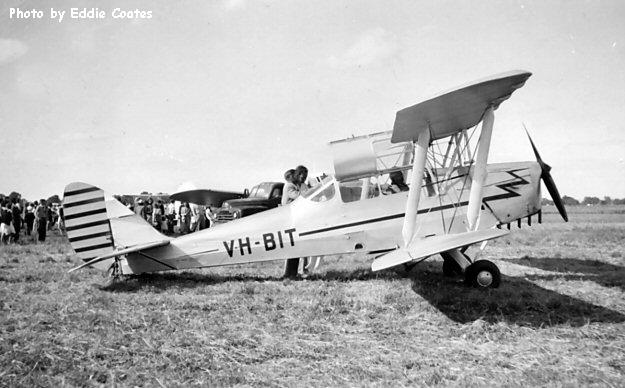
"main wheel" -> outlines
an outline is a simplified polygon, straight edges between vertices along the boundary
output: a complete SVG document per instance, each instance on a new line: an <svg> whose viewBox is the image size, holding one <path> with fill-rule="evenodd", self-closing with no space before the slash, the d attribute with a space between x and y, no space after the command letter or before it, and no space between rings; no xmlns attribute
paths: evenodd
<svg viewBox="0 0 625 388"><path fill-rule="evenodd" d="M479 288L497 288L500 284L501 278L501 274L497 266L489 260L478 260L470 265L465 272L465 281L468 285Z"/></svg>

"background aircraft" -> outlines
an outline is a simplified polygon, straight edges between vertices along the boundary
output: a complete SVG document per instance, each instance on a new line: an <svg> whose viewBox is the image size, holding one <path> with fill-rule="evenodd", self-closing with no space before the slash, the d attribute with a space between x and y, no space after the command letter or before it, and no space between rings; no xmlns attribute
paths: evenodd
<svg viewBox="0 0 625 388"><path fill-rule="evenodd" d="M185 202L214 207L220 207L225 200L244 198L248 195L246 192L241 193L203 189L194 189L192 190L187 190L174 193L169 196L169 199L174 201Z"/></svg>

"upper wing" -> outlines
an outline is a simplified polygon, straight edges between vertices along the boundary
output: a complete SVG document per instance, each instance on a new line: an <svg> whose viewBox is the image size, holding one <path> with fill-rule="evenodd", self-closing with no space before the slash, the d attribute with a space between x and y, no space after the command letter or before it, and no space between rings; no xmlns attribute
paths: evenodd
<svg viewBox="0 0 625 388"><path fill-rule="evenodd" d="M393 130L392 143L411 141L416 141L419 134L425 131L430 131L432 141L446 137L465 129L470 128L478 124L487 108L491 106L495 109L517 89L523 86L526 80L531 76L530 72L517 70L493 76L470 83L413 106L401 110L397 112Z"/></svg>
<svg viewBox="0 0 625 388"><path fill-rule="evenodd" d="M175 193L170 196L170 199L177 201L186 202L202 205L220 207L224 201L231 199L243 198L243 193L210 190L204 189L197 189L195 190L189 190Z"/></svg>
<svg viewBox="0 0 625 388"><path fill-rule="evenodd" d="M372 270L377 271L388 268L414 260L425 258L432 255L469 245L479 242L496 238L503 236L509 233L507 230L497 229L486 229L475 231L455 234L441 235L414 240L405 248L401 248L391 252L375 260L372 264Z"/></svg>

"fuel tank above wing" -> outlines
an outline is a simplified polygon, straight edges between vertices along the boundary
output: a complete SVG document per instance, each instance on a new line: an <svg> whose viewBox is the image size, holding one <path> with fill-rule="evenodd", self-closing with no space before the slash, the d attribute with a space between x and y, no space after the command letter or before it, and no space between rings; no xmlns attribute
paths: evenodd
<svg viewBox="0 0 625 388"><path fill-rule="evenodd" d="M409 143L397 144L391 144L391 131L387 131L329 142L332 153L336 179L340 181L349 181L374 175L386 173L391 171L407 169L411 167L412 148Z"/></svg>

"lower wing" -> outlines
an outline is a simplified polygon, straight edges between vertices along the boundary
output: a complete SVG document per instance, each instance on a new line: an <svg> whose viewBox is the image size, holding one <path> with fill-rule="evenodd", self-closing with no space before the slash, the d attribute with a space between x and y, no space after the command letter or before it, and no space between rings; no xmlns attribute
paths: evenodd
<svg viewBox="0 0 625 388"><path fill-rule="evenodd" d="M405 248L401 248L384 255L373 261L372 266L372 271L377 271L412 261L424 258L439 253L503 236L509 233L507 230L497 229L487 229L475 231L455 234L439 235L414 240Z"/></svg>

